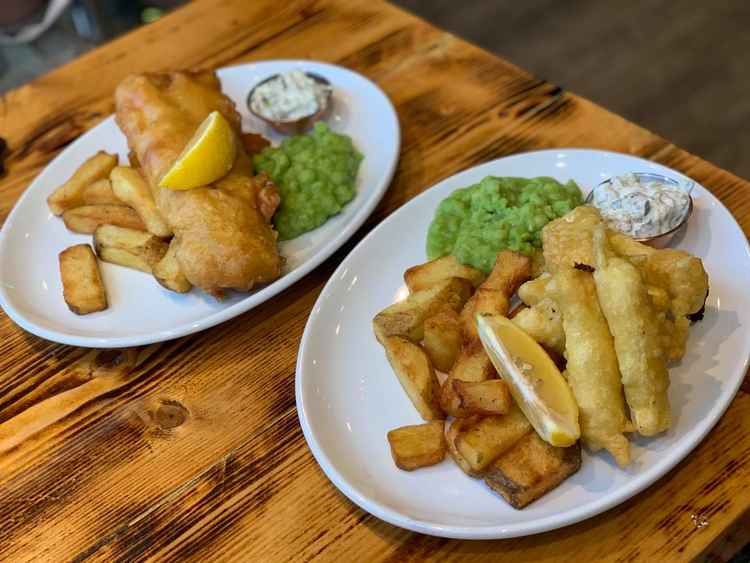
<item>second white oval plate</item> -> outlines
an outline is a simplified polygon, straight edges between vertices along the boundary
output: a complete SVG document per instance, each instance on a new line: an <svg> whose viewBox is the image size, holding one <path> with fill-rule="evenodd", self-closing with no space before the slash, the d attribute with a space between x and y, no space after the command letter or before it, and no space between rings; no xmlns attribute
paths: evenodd
<svg viewBox="0 0 750 563"><path fill-rule="evenodd" d="M400 386L371 330L371 318L380 310L407 294L402 277L405 268L424 262L426 232L438 203L455 189L476 183L487 175L532 177L551 176L563 181L574 179L585 191L611 176L633 171L651 171L684 180L684 176L661 165L630 156L601 151L561 149L528 153L496 160L448 178L402 207L374 230L347 257L324 288L306 326L297 362L296 399L303 431L314 456L333 483L354 502L385 521L418 532L447 537L473 539L506 538L542 532L577 522L613 507L648 487L685 457L711 429L732 400L746 372L750 353L750 298L745 287L750 275L750 252L746 238L727 209L709 192L697 184L694 190L695 210L685 233L671 244L701 257L711 280L705 318L692 327L685 358L671 370L670 398L674 417L674 428L660 437L633 441L634 463L626 470L619 469L606 454L584 454L581 470L548 494L520 511L509 506L480 480L468 478L450 459L431 467L409 472L399 470L392 461L385 433L396 427L423 422Z"/></svg>
<svg viewBox="0 0 750 563"><path fill-rule="evenodd" d="M61 219L50 214L45 199L88 158L100 149L119 154L121 162L127 162L127 143L112 117L106 119L62 152L34 181L19 200L3 226L0 242L0 304L6 313L23 328L43 338L71 345L111 348L146 344L171 339L211 327L247 311L289 287L331 255L362 225L386 191L396 167L400 146L400 131L395 110L385 94L372 82L358 74L338 66L307 61L283 61L279 60L248 64L217 70L223 90L235 103L243 119L243 130L262 133L276 141L281 139L248 112L245 100L255 83L273 74L296 68L314 72L328 79L334 88L334 109L327 121L333 130L349 135L364 156L358 176L356 196L341 212L319 228L293 240L281 243L280 252L287 260L283 277L249 294L233 293L223 301L219 302L197 290L181 295L162 289L151 276L112 264L102 263L101 268L110 306L104 311L80 317L69 311L63 299L58 266L58 253L70 245L91 242L91 235L80 235L67 231Z"/></svg>

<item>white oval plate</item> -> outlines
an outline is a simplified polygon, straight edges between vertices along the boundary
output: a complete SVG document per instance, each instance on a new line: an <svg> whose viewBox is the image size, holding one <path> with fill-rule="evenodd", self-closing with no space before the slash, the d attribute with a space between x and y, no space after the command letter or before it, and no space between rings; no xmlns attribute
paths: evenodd
<svg viewBox="0 0 750 563"><path fill-rule="evenodd" d="M400 145L400 131L395 110L385 94L373 83L359 74L334 65L306 61L280 60L242 65L218 70L223 90L235 102L243 120L243 130L263 133L277 142L281 138L249 113L245 100L255 83L273 74L296 67L316 73L328 79L334 87L334 109L327 121L333 130L349 135L364 156L357 180L357 194L342 212L317 229L295 239L280 244L280 252L287 260L283 276L276 281L249 294L234 293L221 303L197 290L181 295L163 289L151 276L104 262L101 266L110 306L106 311L80 317L69 311L63 299L58 266L58 252L71 245L91 242L91 235L78 235L67 231L61 219L52 215L46 205L46 197L85 160L100 149L119 154L122 162L126 162L127 150L126 140L111 116L85 134L50 163L20 198L3 226L0 242L0 304L11 319L28 331L47 339L71 345L111 348L146 344L171 339L208 328L245 312L286 289L330 256L362 225L386 191L396 167Z"/></svg>
<svg viewBox="0 0 750 563"><path fill-rule="evenodd" d="M547 175L563 181L574 179L585 191L608 177L632 171L652 171L682 179L682 175L663 166L634 157L601 151L561 149L533 152L496 160L450 177L402 207L368 235L341 264L320 295L307 324L298 356L296 380L297 406L304 434L316 459L333 483L350 499L374 515L395 525L426 534L465 539L507 538L546 531L574 523L611 508L648 487L683 459L715 424L733 398L747 370L750 353L750 298L745 285L750 276L750 252L746 238L727 209L709 192L697 184L693 192L695 211L683 236L673 244L702 258L711 280L705 319L692 327L687 352L681 364L671 370L670 396L675 426L666 434L653 439L638 439L633 445L635 462L626 470L618 469L607 455L584 453L581 470L550 493L520 511L513 509L479 480L469 478L449 459L435 466L411 472L398 470L391 459L386 433L393 428L422 421L399 384L371 330L371 319L377 312L407 294L402 278L405 268L425 261L425 235L438 203L455 189L473 184L488 175L529 177Z"/></svg>

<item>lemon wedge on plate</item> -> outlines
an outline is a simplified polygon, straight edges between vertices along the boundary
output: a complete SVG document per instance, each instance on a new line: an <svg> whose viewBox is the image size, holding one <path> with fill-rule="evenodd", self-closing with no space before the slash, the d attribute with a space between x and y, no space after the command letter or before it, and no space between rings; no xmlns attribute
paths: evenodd
<svg viewBox="0 0 750 563"><path fill-rule="evenodd" d="M237 151L235 134L229 123L220 112L214 111L203 121L176 161L159 182L160 187L176 190L185 190L208 185L226 175L233 166Z"/></svg>
<svg viewBox="0 0 750 563"><path fill-rule="evenodd" d="M509 386L513 398L541 438L553 446L564 447L573 445L580 438L580 428L578 420L578 406L566 381L544 349L526 333L504 316L477 314L476 318L478 333L485 349L497 371Z"/></svg>

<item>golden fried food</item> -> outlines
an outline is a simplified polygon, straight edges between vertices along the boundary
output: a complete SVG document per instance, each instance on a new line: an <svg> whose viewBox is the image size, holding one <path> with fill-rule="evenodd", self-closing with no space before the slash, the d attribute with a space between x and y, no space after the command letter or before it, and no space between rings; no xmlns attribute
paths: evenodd
<svg viewBox="0 0 750 563"><path fill-rule="evenodd" d="M459 402L459 408L473 415L482 415L486 416L507 414L512 407L513 402L509 388L506 382L500 379L493 379L476 382L470 382L454 379L452 385Z"/></svg>
<svg viewBox="0 0 750 563"><path fill-rule="evenodd" d="M155 204L151 189L145 180L135 168L119 166L111 170L110 177L112 189L117 198L134 208L143 221L148 231L159 237L166 238L172 236L172 230L161 215Z"/></svg>
<svg viewBox="0 0 750 563"><path fill-rule="evenodd" d="M458 313L450 307L446 307L424 321L424 335L422 345L435 368L446 373L451 370L461 350L462 340L461 326Z"/></svg>
<svg viewBox="0 0 750 563"><path fill-rule="evenodd" d="M388 360L404 390L424 420L441 420L446 418L439 405L439 395L440 385L433 368L427 356L421 347L404 338L397 336L385 337L382 342Z"/></svg>
<svg viewBox="0 0 750 563"><path fill-rule="evenodd" d="M547 284L551 278L550 273L546 272L539 276L524 283L518 288L518 297L526 305L532 306L547 298L546 289Z"/></svg>
<svg viewBox="0 0 750 563"><path fill-rule="evenodd" d="M395 464L401 469L409 471L439 463L444 459L447 449L443 421L433 421L418 425L403 426L388 432L387 437Z"/></svg>
<svg viewBox="0 0 750 563"><path fill-rule="evenodd" d="M83 315L107 309L108 305L106 293L101 277L96 257L88 244L80 244L69 247L59 254L59 265L63 289L64 300L72 312L79 315Z"/></svg>
<svg viewBox="0 0 750 563"><path fill-rule="evenodd" d="M414 342L420 342L424 335L424 324L426 319L447 308L460 311L470 296L472 287L469 281L461 278L449 278L429 288L412 293L405 299L391 305L376 315L373 319L373 329L379 342L383 343L384 338L390 336L402 336Z"/></svg>
<svg viewBox="0 0 750 563"><path fill-rule="evenodd" d="M482 418L462 431L455 439L455 446L458 452L466 461L471 469L471 474L478 474L482 472L495 460L511 448L526 434L532 431L532 427L517 405L513 404L508 414L500 416L491 416Z"/></svg>
<svg viewBox="0 0 750 563"><path fill-rule="evenodd" d="M404 281L411 292L416 291L430 287L439 282L452 277L464 278L470 281L475 288L479 286L486 278L483 272L462 264L453 255L448 255L407 269L404 274Z"/></svg>
<svg viewBox="0 0 750 563"><path fill-rule="evenodd" d="M629 442L624 434L629 428L616 353L613 340L606 321L600 309L592 274L567 267L556 273L547 287L550 295L562 310L565 338L565 352L567 360L567 378L579 407L582 440L595 451L601 448L607 449L622 467L630 462Z"/></svg>
<svg viewBox="0 0 750 563"><path fill-rule="evenodd" d="M624 235L609 231L609 241L616 253L627 258L638 268L647 284L654 288L665 290L669 297L669 311L673 320L663 320L662 334L667 336L670 344L669 359L673 361L679 360L684 355L691 317L702 315L709 289L708 276L700 259L684 251L675 249L656 249L640 243Z"/></svg>
<svg viewBox="0 0 750 563"><path fill-rule="evenodd" d="M475 320L475 315L479 313L497 314L506 316L510 308L510 300L520 285L527 281L531 274L531 261L527 256L507 250L503 250L497 255L495 265L486 280L480 285L461 311L461 316L465 339L474 340L478 339Z"/></svg>
<svg viewBox="0 0 750 563"><path fill-rule="evenodd" d="M173 237L166 252L160 261L153 265L152 272L156 281L166 289L179 293L187 293L192 289L192 285L187 279L182 272L179 263L176 258L176 252L177 244Z"/></svg>
<svg viewBox="0 0 750 563"><path fill-rule="evenodd" d="M87 203L84 199L84 192L89 185L99 180L107 178L111 170L117 165L118 159L117 155L109 154L103 151L99 151L80 166L66 182L52 193L47 199L49 210L56 215L60 215L66 210L81 206Z"/></svg>
<svg viewBox="0 0 750 563"><path fill-rule="evenodd" d="M547 271L551 273L581 265L593 267L592 237L594 228L603 223L599 211L593 207L584 205L577 207L562 217L548 223L542 230L543 252Z"/></svg>
<svg viewBox="0 0 750 563"><path fill-rule="evenodd" d="M161 260L167 251L169 244L162 239L148 232L120 227L113 225L101 225L96 230L93 237L94 247L99 258L104 261L140 270L151 274L153 266Z"/></svg>
<svg viewBox="0 0 750 563"><path fill-rule="evenodd" d="M545 298L531 306L521 310L510 320L530 336L537 342L543 345L547 350L551 350L559 354L563 354L565 347L565 334L563 329L562 318L559 308L551 298Z"/></svg>
<svg viewBox="0 0 750 563"><path fill-rule="evenodd" d="M523 508L556 487L581 467L581 452L578 444L565 448L554 447L545 442L534 432L529 432L511 448L502 455L488 467L484 479L486 484L501 495L512 506L517 509Z"/></svg>
<svg viewBox="0 0 750 563"><path fill-rule="evenodd" d="M640 435L652 436L668 429L671 424L671 413L668 396L669 378L666 365L666 355L661 345L657 315L648 295L647 289L637 269L630 262L613 254L603 224L594 231L595 271L593 275L599 302L613 338L623 386L632 421Z"/></svg>
<svg viewBox="0 0 750 563"><path fill-rule="evenodd" d="M441 405L447 414L454 416L468 416L468 412L460 407L460 402L452 385L453 380L477 382L496 377L496 372L479 339L476 327L475 314L480 313L507 315L510 308L510 300L520 285L529 279L531 272L531 260L526 256L505 250L498 253L494 267L487 278L477 289L462 309L460 316L463 336L462 349L441 389Z"/></svg>
<svg viewBox="0 0 750 563"><path fill-rule="evenodd" d="M471 412L464 408L460 399L452 383L456 380L471 382L479 382L497 378L497 373L490 359L486 353L481 343L478 339L465 341L450 373L443 383L440 392L440 403L443 410L448 414L455 417L464 417L471 416Z"/></svg>
<svg viewBox="0 0 750 563"><path fill-rule="evenodd" d="M153 193L158 210L175 235L176 243L175 255L182 272L190 283L210 293L218 293L223 289L249 290L257 284L270 282L280 276L282 261L277 251L276 234L269 223L268 210L262 211L264 204L259 198L264 188L268 199L268 182L253 180L251 161L239 143L236 161L228 174L210 186L181 191L176 191L158 187L161 177L170 169L201 123L213 111L219 111L230 123L239 137L241 120L232 101L221 92L219 81L213 72L170 72L172 73L132 75L121 82L116 91L116 119L138 161Z"/></svg>
<svg viewBox="0 0 750 563"><path fill-rule="evenodd" d="M86 205L69 209L63 212L62 217L65 226L71 231L84 234L93 234L100 225L114 225L126 228L146 231L145 225L136 211L123 205L108 205Z"/></svg>
<svg viewBox="0 0 750 563"><path fill-rule="evenodd" d="M102 178L90 184L83 189L82 196L82 205L100 205L104 204L119 205L126 205L123 201L116 197L112 189L110 181L106 178Z"/></svg>

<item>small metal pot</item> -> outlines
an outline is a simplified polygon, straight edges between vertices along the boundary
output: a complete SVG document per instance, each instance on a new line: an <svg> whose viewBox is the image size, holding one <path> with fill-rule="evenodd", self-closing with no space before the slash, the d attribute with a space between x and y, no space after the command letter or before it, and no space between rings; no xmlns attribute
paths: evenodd
<svg viewBox="0 0 750 563"><path fill-rule="evenodd" d="M638 180L651 181L656 181L676 187L687 192L689 199L688 208L680 222L674 227L668 231L647 237L630 237L639 242L649 243L654 246L659 246L663 243L686 224L693 212L693 200L690 193L694 185L692 181L686 183L682 183L674 179L655 173L647 172L645 173L632 173ZM594 191L601 186L612 182L612 177L597 185L597 187L590 191L584 202L593 206Z"/></svg>
<svg viewBox="0 0 750 563"><path fill-rule="evenodd" d="M328 113L332 106L332 91L329 89L320 108L315 113L295 120L285 121L279 121L270 119L255 112L252 107L251 101L257 88L269 81L276 78L280 75L278 73L267 78L255 85L248 95L246 104L250 112L256 117L269 125L278 132L285 135L292 135L302 133L313 127L314 123L324 118ZM305 72L306 75L315 81L330 87L330 82L323 77L314 73Z"/></svg>

